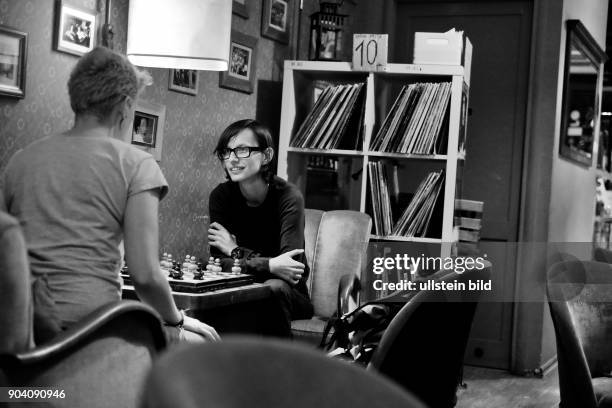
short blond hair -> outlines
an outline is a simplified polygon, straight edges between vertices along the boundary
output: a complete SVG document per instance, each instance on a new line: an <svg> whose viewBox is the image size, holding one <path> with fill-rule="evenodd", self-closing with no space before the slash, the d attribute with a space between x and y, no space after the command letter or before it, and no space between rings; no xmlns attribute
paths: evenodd
<svg viewBox="0 0 612 408"><path fill-rule="evenodd" d="M87 113L92 114L101 119L107 119L115 105L128 96L135 100L145 86L151 84L151 77L146 71L142 71L133 66L125 56L104 47L96 47L80 59L72 71L68 83L68 88L71 107L76 115Z"/></svg>

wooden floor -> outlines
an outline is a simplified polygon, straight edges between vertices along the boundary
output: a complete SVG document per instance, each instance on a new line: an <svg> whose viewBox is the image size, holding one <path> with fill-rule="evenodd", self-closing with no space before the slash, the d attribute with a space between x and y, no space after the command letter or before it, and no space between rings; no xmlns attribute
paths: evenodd
<svg viewBox="0 0 612 408"><path fill-rule="evenodd" d="M556 368L542 378L531 378L515 376L505 371L472 367L465 367L464 374L464 381L467 385L467 389L459 390L457 408L557 408L559 403L558 376Z"/></svg>

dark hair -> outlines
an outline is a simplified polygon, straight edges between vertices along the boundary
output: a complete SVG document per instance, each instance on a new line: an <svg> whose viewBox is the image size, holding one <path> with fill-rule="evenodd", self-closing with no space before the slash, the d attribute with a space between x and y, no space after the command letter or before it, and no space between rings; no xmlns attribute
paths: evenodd
<svg viewBox="0 0 612 408"><path fill-rule="evenodd" d="M257 121L253 119L243 119L230 124L221 134L214 152L217 155L224 149L226 148L232 138L245 129L249 129L254 133L258 146L264 149L271 148L274 150L274 145L271 134L268 128ZM274 175L273 171L276 158L276 154L274 154L271 161L261 167L260 173L266 182L271 182Z"/></svg>
<svg viewBox="0 0 612 408"><path fill-rule="evenodd" d="M144 87L152 82L149 74L134 67L124 56L104 47L97 47L80 58L71 73L68 83L68 88L72 110L77 114L90 113L103 120L109 115L116 104L126 97L136 98L138 94Z"/></svg>

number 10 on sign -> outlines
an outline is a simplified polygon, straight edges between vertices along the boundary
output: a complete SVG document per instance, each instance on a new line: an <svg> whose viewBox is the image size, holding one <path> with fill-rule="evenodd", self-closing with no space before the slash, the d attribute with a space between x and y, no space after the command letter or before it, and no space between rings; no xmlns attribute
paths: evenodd
<svg viewBox="0 0 612 408"><path fill-rule="evenodd" d="M386 71L388 50L388 34L353 34L353 70L372 71Z"/></svg>

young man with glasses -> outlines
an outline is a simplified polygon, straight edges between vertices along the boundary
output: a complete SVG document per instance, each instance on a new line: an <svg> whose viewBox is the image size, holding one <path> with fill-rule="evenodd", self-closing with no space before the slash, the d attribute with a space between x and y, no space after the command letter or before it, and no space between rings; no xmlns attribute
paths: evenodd
<svg viewBox="0 0 612 408"><path fill-rule="evenodd" d="M311 318L313 311L306 284L309 270L304 253L304 200L297 187L273 175L274 148L269 130L255 120L245 119L236 122L227 127L221 135L215 151L226 173L228 181L217 186L212 192L209 199L210 223L208 238L212 257L224 258L224 269L228 269L235 259L239 259L244 272L255 275L255 280L269 285L283 312L282 327L276 327L273 333L284 336L291 336L290 320Z"/></svg>

